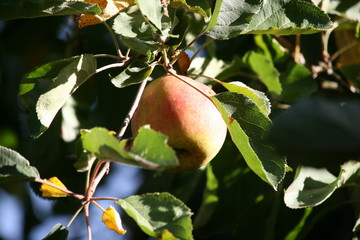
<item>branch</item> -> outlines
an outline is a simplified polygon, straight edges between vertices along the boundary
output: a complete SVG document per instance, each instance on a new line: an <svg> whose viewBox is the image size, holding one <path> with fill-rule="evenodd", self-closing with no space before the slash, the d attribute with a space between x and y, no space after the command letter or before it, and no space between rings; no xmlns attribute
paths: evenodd
<svg viewBox="0 0 360 240"><path fill-rule="evenodd" d="M118 134L117 135L117 139L120 140L121 140L131 120L133 115L137 108L144 90L148 80L147 79L143 81L139 87L138 92L137 90L136 96L132 105L126 117L125 118L121 127Z"/></svg>
<svg viewBox="0 0 360 240"><path fill-rule="evenodd" d="M89 213L89 204L90 206L89 202L87 202L84 207L84 213L87 226L88 238L88 240L92 240L92 233L90 224Z"/></svg>

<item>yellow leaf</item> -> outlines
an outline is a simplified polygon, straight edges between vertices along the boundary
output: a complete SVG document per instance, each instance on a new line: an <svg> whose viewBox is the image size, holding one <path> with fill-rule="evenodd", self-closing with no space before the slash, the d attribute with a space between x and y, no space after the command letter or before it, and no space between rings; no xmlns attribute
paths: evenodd
<svg viewBox="0 0 360 240"><path fill-rule="evenodd" d="M112 135L116 135L116 132L114 131L109 131L109 134Z"/></svg>
<svg viewBox="0 0 360 240"><path fill-rule="evenodd" d="M78 20L78 28L82 28L86 26L93 25L100 23L109 19L117 14L121 11L127 8L135 3L135 0L85 0L86 2L91 3L97 3L102 10L102 13L96 16L88 14L82 14Z"/></svg>
<svg viewBox="0 0 360 240"><path fill-rule="evenodd" d="M109 229L113 230L122 235L126 233L126 230L123 228L120 216L116 210L113 206L109 206L104 212L102 216L102 220Z"/></svg>
<svg viewBox="0 0 360 240"><path fill-rule="evenodd" d="M68 195L68 194L61 190L51 186L47 184L42 184L40 188L40 190L42 193L42 197L50 197L54 198L63 197L67 197ZM49 182L53 184L66 190L67 190L66 186L56 177L53 177L48 180L44 179L44 180Z"/></svg>

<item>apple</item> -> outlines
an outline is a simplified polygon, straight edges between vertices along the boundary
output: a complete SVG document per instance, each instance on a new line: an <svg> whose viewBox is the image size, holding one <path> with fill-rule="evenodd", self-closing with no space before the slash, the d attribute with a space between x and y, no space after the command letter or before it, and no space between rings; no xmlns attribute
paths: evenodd
<svg viewBox="0 0 360 240"><path fill-rule="evenodd" d="M208 97L212 96L216 94L211 88L202 83L195 81L188 77L179 75L183 81L174 76L166 75L151 82L145 89L138 106L131 121L132 134L136 136L138 131L141 126L148 125L154 130L162 133L168 136L168 143L176 152L179 161L179 165L169 171L176 171L176 172L193 170L202 167L212 160L221 148L225 140L227 132L227 127L220 113L216 107Z"/></svg>

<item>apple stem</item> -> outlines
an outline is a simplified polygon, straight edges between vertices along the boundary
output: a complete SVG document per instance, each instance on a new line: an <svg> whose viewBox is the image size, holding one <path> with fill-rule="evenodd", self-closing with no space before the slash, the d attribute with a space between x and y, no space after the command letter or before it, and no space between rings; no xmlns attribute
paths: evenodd
<svg viewBox="0 0 360 240"><path fill-rule="evenodd" d="M203 95L211 101L211 100L210 96L199 89L198 88L187 81L179 76L180 75L176 74L177 73L173 71L175 70L170 69L172 70L167 69L167 72L171 75L175 77L185 83L193 88Z"/></svg>

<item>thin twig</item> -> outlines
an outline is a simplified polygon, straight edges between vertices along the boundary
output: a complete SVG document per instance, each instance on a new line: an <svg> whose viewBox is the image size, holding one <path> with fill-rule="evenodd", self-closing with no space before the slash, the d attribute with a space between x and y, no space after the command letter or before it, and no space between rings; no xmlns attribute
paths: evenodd
<svg viewBox="0 0 360 240"><path fill-rule="evenodd" d="M115 201L119 200L119 198L111 197L94 197L89 200L92 201L107 200Z"/></svg>
<svg viewBox="0 0 360 240"><path fill-rule="evenodd" d="M110 166L110 162L109 161L105 161L104 165L100 171L99 172L94 174L95 177L94 177L88 190L87 195L86 194L87 199L90 199L93 195L95 192L97 187L101 180L104 176L106 174L108 174ZM99 165L100 167L100 164Z"/></svg>
<svg viewBox="0 0 360 240"><path fill-rule="evenodd" d="M173 65L178 59L181 55L181 53L183 53L184 52L200 38L204 33L203 31L202 33L201 33L194 38L184 49L182 49L180 54L179 55L178 53L175 57L170 63L170 65Z"/></svg>
<svg viewBox="0 0 360 240"><path fill-rule="evenodd" d="M197 50L193 55L190 60L191 63L195 57L207 46L215 40L211 38L198 48Z"/></svg>
<svg viewBox="0 0 360 240"><path fill-rule="evenodd" d="M144 90L148 80L146 78L140 85L132 105L126 117L125 118L121 127L118 134L117 135L117 139L120 140L121 140L131 120L133 115L135 112L137 108Z"/></svg>
<svg viewBox="0 0 360 240"><path fill-rule="evenodd" d="M100 68L96 70L97 71L93 74L96 74L108 69L120 67L122 67L126 64L123 62L119 63L116 63L107 65Z"/></svg>
<svg viewBox="0 0 360 240"><path fill-rule="evenodd" d="M339 49L331 56L329 60L332 62L333 61L343 53L355 46L358 42L357 40L353 40L352 42L343 47Z"/></svg>
<svg viewBox="0 0 360 240"><path fill-rule="evenodd" d="M112 58L120 61L121 60L123 59L118 56L113 55L109 54L97 54L93 56L96 58Z"/></svg>
<svg viewBox="0 0 360 240"><path fill-rule="evenodd" d="M99 161L96 165L94 170L90 179L90 182L89 186L86 191L85 198L86 201L90 201L89 200L93 195L95 192L97 186L100 180L98 177L99 174L100 176L100 173L102 170L100 170L102 165L107 161ZM103 175L100 177L103 177L106 172L106 168L105 170L102 171L105 171L104 173L101 173ZM96 181L97 183L94 182ZM96 186L93 185L95 184Z"/></svg>

